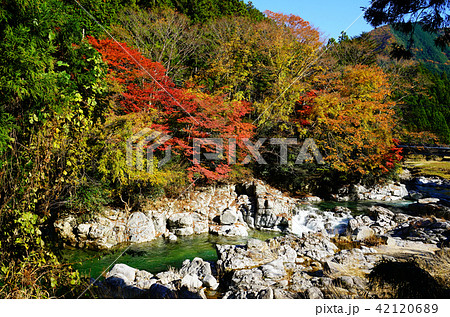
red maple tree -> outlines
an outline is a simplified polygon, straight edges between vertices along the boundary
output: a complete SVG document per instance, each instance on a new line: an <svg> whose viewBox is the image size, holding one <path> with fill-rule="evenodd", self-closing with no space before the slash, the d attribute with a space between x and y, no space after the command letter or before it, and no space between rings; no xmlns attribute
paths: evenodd
<svg viewBox="0 0 450 317"><path fill-rule="evenodd" d="M92 37L88 37L89 42L102 56L109 69L109 75L113 82L120 86L120 95L116 111L124 113L158 111L158 121L149 123L149 128L170 134L172 138L170 143L178 153L182 153L192 164L187 170L190 179L204 178L208 180L217 180L227 177L231 169L226 160L194 162L193 157L194 152L193 145L194 138L218 138L223 140L223 152L227 153L230 149L230 143L228 139L235 139L238 146L237 156L241 156L244 148L241 139L250 138L254 135L254 125L245 121L245 116L251 112L251 107L248 102L238 101L227 101L224 96L209 95L203 92L200 87L177 88L168 77L164 68L160 63L151 61L135 49L128 47L126 43L120 43L110 39L98 40ZM217 150L210 146L205 146L204 151L209 152Z"/></svg>

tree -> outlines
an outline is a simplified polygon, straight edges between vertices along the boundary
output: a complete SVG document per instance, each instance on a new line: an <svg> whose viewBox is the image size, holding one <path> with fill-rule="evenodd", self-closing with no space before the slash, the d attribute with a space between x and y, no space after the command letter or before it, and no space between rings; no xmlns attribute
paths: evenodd
<svg viewBox="0 0 450 317"><path fill-rule="evenodd" d="M232 100L245 100L253 103L259 123L265 123L269 124L288 120L289 115L293 110L295 102L307 85L305 78L315 72L316 60L321 44L319 32L306 21L295 15L286 15L265 11L269 19L257 23L245 18L234 17L213 21L207 25L205 35L210 42L211 49L208 54L206 64L195 79L197 83L203 84L212 91L223 91Z"/></svg>
<svg viewBox="0 0 450 317"><path fill-rule="evenodd" d="M374 65L377 60L377 54L376 52L378 45L374 39L367 33L364 33L357 37L350 39L346 34L342 34L337 41L333 39L329 41L326 53L332 58L336 60L333 62L343 66L350 65L355 65L359 64L364 65Z"/></svg>
<svg viewBox="0 0 450 317"><path fill-rule="evenodd" d="M413 29L415 22L420 22L424 29L429 32L440 32L441 34L437 39L435 43L442 48L450 44L450 20L448 14L448 10L450 7L450 0L376 0L372 0L370 7L366 8L364 18L375 27L385 24L391 24L405 32L410 33Z"/></svg>
<svg viewBox="0 0 450 317"><path fill-rule="evenodd" d="M173 137L166 145L172 145L178 152L186 166L187 175L191 181L198 178L213 181L226 178L231 169L227 161L219 160L201 164L197 164L193 158L194 151L193 138L218 138L222 139L237 138L238 146L242 139L253 137L253 125L244 121L245 116L252 110L248 103L240 101L228 101L221 95L210 95L203 92L197 87L177 88L165 73L165 69L161 64L144 57L135 49L130 48L124 43L118 43L110 39L100 40L89 37L89 42L102 54L104 61L109 65L109 75L113 82L118 84L114 110L118 114L136 114L144 120L143 125L137 126L138 130L145 127L169 134ZM225 143L224 150L228 151L229 145ZM151 176L158 176L165 177L164 173ZM160 182L154 177L152 182Z"/></svg>
<svg viewBox="0 0 450 317"><path fill-rule="evenodd" d="M315 89L305 96L299 101L297 121L300 134L313 137L323 154L325 160L330 168L355 179L362 178L369 176L374 177L381 176L393 168L400 158L397 154L392 132L394 124L393 109L394 103L387 100L390 93L387 77L380 68L374 66L357 65L353 66L347 66L330 71L317 78Z"/></svg>
<svg viewBox="0 0 450 317"><path fill-rule="evenodd" d="M120 24L112 27L113 33L118 39L135 47L146 57L163 65L172 81L179 85L191 76L193 71L191 64L200 49L202 42L202 35L198 26L192 24L188 17L182 14L167 8L158 10L154 9L150 11L130 9L124 10L119 16Z"/></svg>
<svg viewBox="0 0 450 317"><path fill-rule="evenodd" d="M68 265L64 265L55 251L59 243L50 237L48 227L49 221L58 214L71 196L75 195L80 186L88 182L87 177L91 173L90 165L98 153L96 134L98 126L108 108L106 102L105 67L98 53L76 32L84 26L86 19L75 15L72 7L60 1L31 0L27 1L5 1L0 10L0 52L2 56L0 63L0 127L0 219L0 240L2 251L0 255L0 297L19 297L23 298L71 296L74 289L80 283L79 274Z"/></svg>

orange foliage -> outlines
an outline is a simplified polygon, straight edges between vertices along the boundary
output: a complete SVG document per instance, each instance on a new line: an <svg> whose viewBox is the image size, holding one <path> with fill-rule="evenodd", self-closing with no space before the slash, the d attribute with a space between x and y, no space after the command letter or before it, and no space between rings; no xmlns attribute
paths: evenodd
<svg viewBox="0 0 450 317"><path fill-rule="evenodd" d="M360 65L348 66L338 71L333 71L318 77L317 91L304 96L296 118L299 130L303 133L308 132L314 139L332 168L340 171L363 175L370 173L376 175L388 172L401 158L400 154L393 141L392 130L395 124L393 107L394 103L389 100L390 90L387 77L380 68ZM310 125L305 125L306 121Z"/></svg>

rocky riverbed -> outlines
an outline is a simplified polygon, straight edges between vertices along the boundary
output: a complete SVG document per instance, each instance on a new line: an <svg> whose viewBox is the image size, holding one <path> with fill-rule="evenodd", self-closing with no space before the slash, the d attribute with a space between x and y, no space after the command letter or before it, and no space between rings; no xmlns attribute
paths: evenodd
<svg viewBox="0 0 450 317"><path fill-rule="evenodd" d="M417 217L404 214L395 214L382 207L372 207L370 215L357 217L350 221L346 234L339 237L330 235L325 232L311 232L300 236L289 234L264 241L251 238L246 245L217 245L218 261L211 263L198 258L185 261L179 270L174 269L154 275L131 268L124 264L116 264L107 275L104 281L95 283L105 297L132 298L204 298L211 297L234 298L374 298L381 295L370 291L370 274L373 268L384 261L401 261L413 257L432 257L437 250L445 250L449 243L450 229L450 222L442 219Z"/></svg>
<svg viewBox="0 0 450 317"><path fill-rule="evenodd" d="M289 197L258 180L242 184L231 185L194 192L182 199L162 201L159 207L151 210L131 213L115 210L110 210L87 222L79 222L71 215L56 221L55 227L64 241L71 246L96 249L110 248L123 242L134 243L149 241L161 235L174 242L179 236L206 233L228 236L246 236L249 229L278 231L285 234L268 240L249 239L245 245L232 245L220 244L216 246L218 260L209 262L199 258L184 261L180 269L173 269L155 274L130 267L124 263L116 264L107 274L105 280L96 282L95 286L99 296L110 298L374 298L389 296L374 288L374 274L382 263L405 263L413 259L436 259L436 252L448 252L450 232L449 207L437 199L420 197L401 212L385 205L375 205L362 215L354 216L348 208L338 207L321 213L313 204L321 200L317 197L307 197L300 199ZM371 189L360 186L344 189L340 200L355 199L361 200L377 198L379 202L415 198L410 196L405 185L393 183ZM449 296L448 289L442 289L438 296Z"/></svg>
<svg viewBox="0 0 450 317"><path fill-rule="evenodd" d="M107 209L96 215L90 221L79 221L72 214L57 220L54 224L56 231L67 246L94 249L107 249L126 242L136 243L150 241L160 236L174 241L179 236L207 233L228 236L247 236L249 229L299 233L322 230L340 230L338 227L347 222L350 217L349 210L338 213L332 212L317 214L318 208L311 208L311 203L321 202L320 197L308 196L301 199L290 197L258 180L253 180L249 182L235 185L226 185L218 188L212 187L192 192L178 199L163 199L152 209L142 211L128 212L121 210ZM363 185L341 190L347 196L337 197L339 200L364 200L378 198L383 201L399 200L409 195L404 185L391 183L381 187L366 189Z"/></svg>

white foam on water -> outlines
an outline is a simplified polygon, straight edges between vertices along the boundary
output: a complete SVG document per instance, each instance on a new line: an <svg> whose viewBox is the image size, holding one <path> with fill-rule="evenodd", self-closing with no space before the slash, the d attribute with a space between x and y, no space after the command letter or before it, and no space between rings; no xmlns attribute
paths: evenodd
<svg viewBox="0 0 450 317"><path fill-rule="evenodd" d="M303 205L296 208L296 210L292 220L291 232L300 236L305 233L312 232L323 232L330 235L341 234L345 232L349 220L353 217L348 213L336 213L328 211L322 211L317 207L309 205Z"/></svg>

